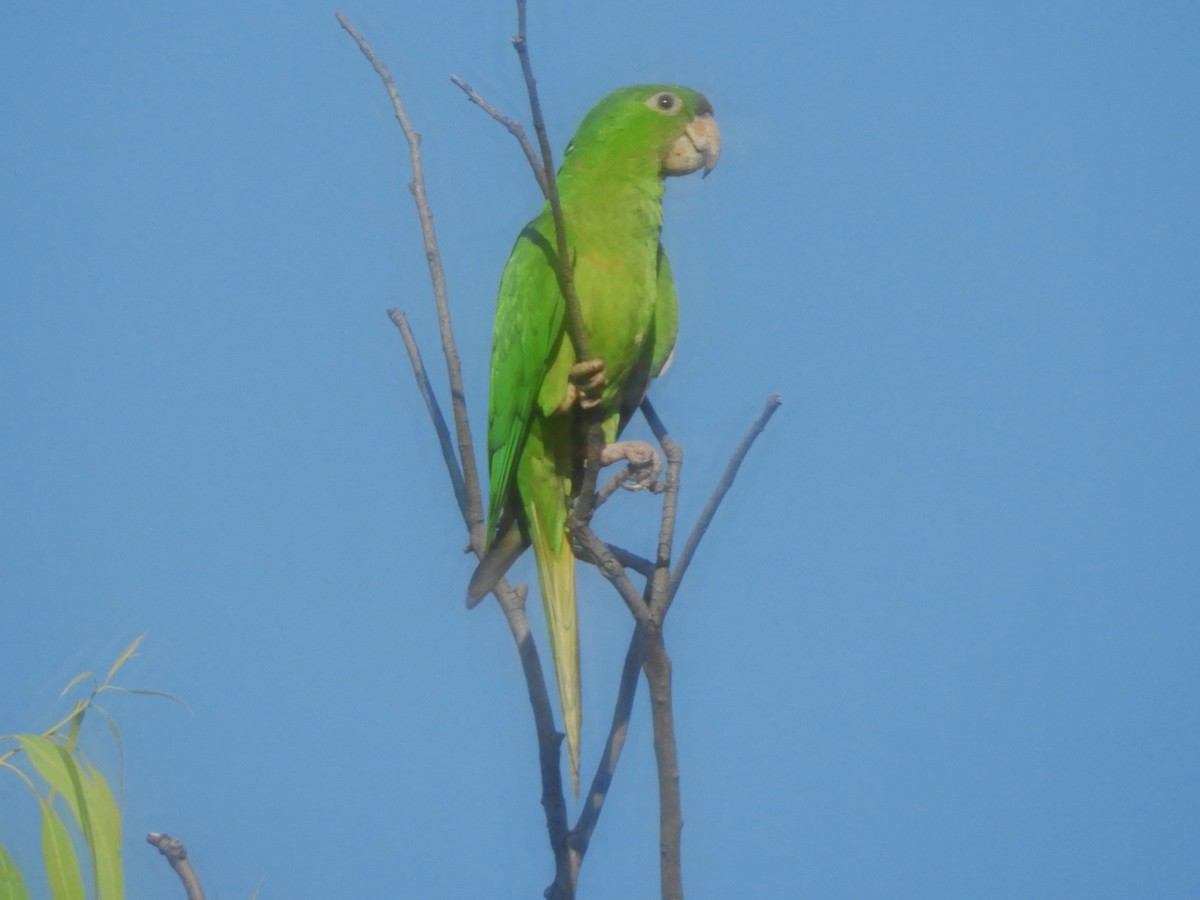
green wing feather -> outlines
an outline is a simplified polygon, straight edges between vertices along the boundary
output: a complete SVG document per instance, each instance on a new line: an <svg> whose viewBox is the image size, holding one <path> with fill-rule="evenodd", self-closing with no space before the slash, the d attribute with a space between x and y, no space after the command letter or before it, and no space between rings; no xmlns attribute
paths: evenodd
<svg viewBox="0 0 1200 900"><path fill-rule="evenodd" d="M679 321L677 299L670 265L665 251L660 243L658 247L657 268L657 286L654 325L654 339L651 362L650 379L657 378L666 370L674 353L677 339Z"/></svg>
<svg viewBox="0 0 1200 900"><path fill-rule="evenodd" d="M525 228L520 235L505 267L498 299L493 341L488 432L490 487L487 523L489 540L493 539L515 478L518 458L529 430L533 407L552 361L564 336L563 321L565 305L558 288L554 267L556 255L544 232L543 216Z"/></svg>

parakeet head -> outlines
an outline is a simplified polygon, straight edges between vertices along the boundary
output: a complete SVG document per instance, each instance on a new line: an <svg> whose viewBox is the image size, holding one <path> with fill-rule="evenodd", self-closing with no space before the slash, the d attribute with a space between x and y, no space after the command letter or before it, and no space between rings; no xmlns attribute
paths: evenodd
<svg viewBox="0 0 1200 900"><path fill-rule="evenodd" d="M687 87L665 84L644 84L619 89L601 100L584 118L566 151L563 168L628 167L632 174L682 175L704 169L706 175L717 163L720 151L720 133L713 116L712 106L705 96Z"/></svg>

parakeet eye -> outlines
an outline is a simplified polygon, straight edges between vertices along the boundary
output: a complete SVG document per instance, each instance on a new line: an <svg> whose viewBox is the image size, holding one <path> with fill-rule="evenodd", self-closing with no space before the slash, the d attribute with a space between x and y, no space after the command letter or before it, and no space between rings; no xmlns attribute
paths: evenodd
<svg viewBox="0 0 1200 900"><path fill-rule="evenodd" d="M670 115L675 113L681 108L681 102L675 94L665 91L656 94L646 100L645 104L652 109L661 113Z"/></svg>

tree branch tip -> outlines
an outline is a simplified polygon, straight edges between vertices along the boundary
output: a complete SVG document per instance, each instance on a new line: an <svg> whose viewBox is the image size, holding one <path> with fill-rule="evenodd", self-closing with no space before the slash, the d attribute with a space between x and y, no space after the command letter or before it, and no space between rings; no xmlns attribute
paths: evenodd
<svg viewBox="0 0 1200 900"><path fill-rule="evenodd" d="M163 855L178 859L183 859L187 857L187 852L181 841L165 833L151 832L146 835L146 842L157 848Z"/></svg>

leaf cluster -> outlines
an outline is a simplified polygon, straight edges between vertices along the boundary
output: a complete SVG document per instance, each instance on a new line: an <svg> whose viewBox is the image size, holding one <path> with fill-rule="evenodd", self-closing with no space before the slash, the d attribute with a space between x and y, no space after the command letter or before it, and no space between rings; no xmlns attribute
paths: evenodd
<svg viewBox="0 0 1200 900"><path fill-rule="evenodd" d="M88 758L79 744L85 719L90 712L104 720L117 747L119 757L123 759L123 743L119 729L108 711L98 702L100 695L116 693L149 695L177 699L163 692L117 685L113 679L135 655L144 635L131 642L118 656L102 680L91 670L75 676L60 693L63 697L82 683L92 682L86 697L76 700L70 712L54 726L39 734L28 733L0 735L0 744L7 742L16 745L0 754L0 767L26 784L36 801L40 816L41 844L45 873L53 900L85 900L84 868L88 868L94 900L121 900L124 895L124 878L121 857L122 816L120 806L107 778ZM30 895L27 883L11 854L0 844L0 900L28 900Z"/></svg>

